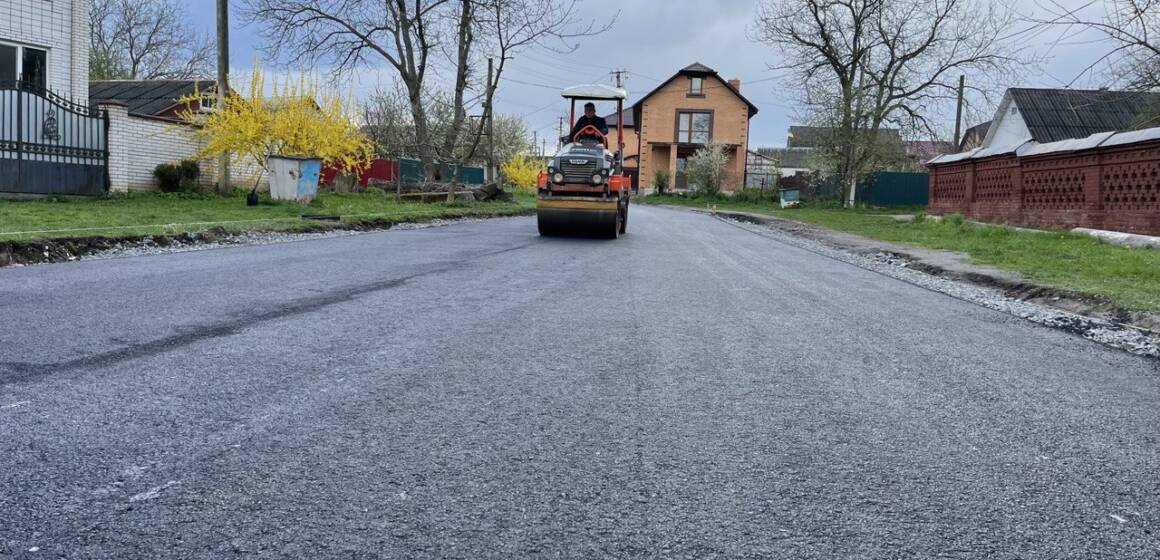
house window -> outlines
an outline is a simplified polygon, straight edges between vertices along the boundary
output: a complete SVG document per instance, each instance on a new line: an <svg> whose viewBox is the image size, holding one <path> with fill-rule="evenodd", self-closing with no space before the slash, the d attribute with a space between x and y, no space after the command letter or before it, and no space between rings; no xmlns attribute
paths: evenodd
<svg viewBox="0 0 1160 560"><path fill-rule="evenodd" d="M198 100L198 107L200 112L211 112L216 110L217 99L216 98L216 93L211 92L207 93L203 93Z"/></svg>
<svg viewBox="0 0 1160 560"><path fill-rule="evenodd" d="M17 55L19 55L17 48L11 45L0 45L0 83L15 82L16 80L18 66L16 61L20 60Z"/></svg>
<svg viewBox="0 0 1160 560"><path fill-rule="evenodd" d="M0 83L5 82L10 83L21 80L39 89L45 89L47 85L47 51L41 49L19 45L7 44L0 44Z"/></svg>
<svg viewBox="0 0 1160 560"><path fill-rule="evenodd" d="M46 89L47 85L47 54L44 50L27 47L22 47L21 79L27 83L32 85L39 89Z"/></svg>
<svg viewBox="0 0 1160 560"><path fill-rule="evenodd" d="M711 138L712 118L712 114L708 112L679 112L677 120L677 137L676 141L679 143L690 143L705 144L709 143Z"/></svg>
<svg viewBox="0 0 1160 560"><path fill-rule="evenodd" d="M690 77L689 88L688 95L703 95L703 78L699 77Z"/></svg>

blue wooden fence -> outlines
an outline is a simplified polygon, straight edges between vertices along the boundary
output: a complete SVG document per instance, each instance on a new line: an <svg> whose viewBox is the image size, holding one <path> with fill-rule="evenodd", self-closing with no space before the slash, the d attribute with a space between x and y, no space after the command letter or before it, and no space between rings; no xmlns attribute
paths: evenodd
<svg viewBox="0 0 1160 560"><path fill-rule="evenodd" d="M927 205L929 201L928 174L924 172L876 172L862 184L859 185L858 201L875 206L904 206Z"/></svg>
<svg viewBox="0 0 1160 560"><path fill-rule="evenodd" d="M400 159L399 164L400 173L403 181L407 183L415 183L424 181L425 174L420 160ZM484 169L480 167L469 167L465 166L460 169L460 183L479 185L484 184ZM439 165L438 172L443 181L448 181L454 174L454 165L445 163Z"/></svg>

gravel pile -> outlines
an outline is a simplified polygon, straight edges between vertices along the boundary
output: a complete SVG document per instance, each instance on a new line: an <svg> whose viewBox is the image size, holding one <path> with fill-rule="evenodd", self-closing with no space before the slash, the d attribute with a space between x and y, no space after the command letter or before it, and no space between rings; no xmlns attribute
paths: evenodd
<svg viewBox="0 0 1160 560"><path fill-rule="evenodd" d="M797 247L966 301L1054 328L1061 329L1097 342L1143 356L1160 357L1160 336L1153 333L1107 321L1083 316L1007 296L997 289L941 277L912 269L908 260L891 253L861 254L840 249L817 240L794 236L770 226L725 218L718 218L749 231Z"/></svg>

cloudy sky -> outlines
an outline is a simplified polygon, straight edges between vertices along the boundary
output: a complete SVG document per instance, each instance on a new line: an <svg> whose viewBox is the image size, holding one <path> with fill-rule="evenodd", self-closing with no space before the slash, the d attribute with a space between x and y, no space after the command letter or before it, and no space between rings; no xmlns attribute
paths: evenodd
<svg viewBox="0 0 1160 560"><path fill-rule="evenodd" d="M724 78L740 78L743 92L760 110L751 124L750 146L784 146L787 130L796 115L791 83L769 67L779 61L770 47L751 41L747 32L754 17L757 0L580 0L584 15L602 23L615 19L610 29L601 35L578 40L574 50L566 55L542 49L519 53L509 65L497 96L497 112L521 115L540 138L555 136L557 117L567 109L558 95L559 88L580 83L611 83L610 71L620 68L628 71L625 85L630 93L630 103L688 64L698 61L717 70ZM1050 58L1041 68L1028 72L1022 83L1009 86L1060 87L1074 80L1104 49L1097 36L1081 34L1059 41L1059 32L1022 35L1024 44ZM263 60L256 28L239 25L240 18L234 15L230 50L235 72L245 71L257 57L265 67L278 67L277 61ZM391 84L388 68L371 68L350 79L346 86L360 96ZM210 32L214 26L213 10L199 10L191 15L196 25ZM1098 85L1093 77L1086 76L1072 83L1073 87ZM1089 4L1088 0L1057 0L1068 7ZM1098 0L1088 10L1098 17L1104 8ZM1019 2L1020 9L1035 16L1031 2ZM300 69L281 68L295 73Z"/></svg>

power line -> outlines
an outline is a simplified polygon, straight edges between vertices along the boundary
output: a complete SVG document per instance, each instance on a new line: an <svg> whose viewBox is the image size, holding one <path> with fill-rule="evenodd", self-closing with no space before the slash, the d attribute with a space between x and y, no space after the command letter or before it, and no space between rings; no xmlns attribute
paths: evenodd
<svg viewBox="0 0 1160 560"><path fill-rule="evenodd" d="M558 91L563 89L562 87L553 85L541 84L523 81L508 77L502 79L509 81L520 84L529 86L538 87L556 90Z"/></svg>
<svg viewBox="0 0 1160 560"><path fill-rule="evenodd" d="M545 60L526 52L520 54L525 58L548 67L554 68L567 67L576 67L606 70L607 66L563 59L559 60Z"/></svg>

